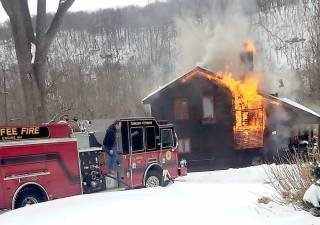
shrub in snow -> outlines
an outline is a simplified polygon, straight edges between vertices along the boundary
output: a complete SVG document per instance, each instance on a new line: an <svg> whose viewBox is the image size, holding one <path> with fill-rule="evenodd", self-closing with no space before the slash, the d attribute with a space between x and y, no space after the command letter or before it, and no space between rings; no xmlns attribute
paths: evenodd
<svg viewBox="0 0 320 225"><path fill-rule="evenodd" d="M304 154L293 153L289 153L282 157L277 160L277 165L273 164L268 166L266 170L269 178L269 183L275 191L274 201L275 201L281 204L292 204L299 208L305 208L306 205L303 199L304 195L307 190L316 180L314 174L314 166L315 162L319 162L319 154L314 154L314 151L312 155Z"/></svg>
<svg viewBox="0 0 320 225"><path fill-rule="evenodd" d="M315 178L317 181L317 183L320 179L320 164L319 164L314 167L313 168L312 174Z"/></svg>
<svg viewBox="0 0 320 225"><path fill-rule="evenodd" d="M264 197L262 197L258 199L258 203L263 204L267 204L271 202L273 200L271 198L263 196Z"/></svg>

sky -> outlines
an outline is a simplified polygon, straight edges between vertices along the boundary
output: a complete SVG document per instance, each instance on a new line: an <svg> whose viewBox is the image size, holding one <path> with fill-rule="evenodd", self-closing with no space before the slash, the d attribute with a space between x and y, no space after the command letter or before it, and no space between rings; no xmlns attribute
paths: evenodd
<svg viewBox="0 0 320 225"><path fill-rule="evenodd" d="M135 5L143 7L144 6L155 1L156 0L89 0L91 1L85 0L75 0L74 4L71 7L69 11L94 11L100 9L113 8L122 7L130 5ZM59 0L48 0L47 3L47 11L50 12L55 12L57 8ZM36 8L37 0L28 0L31 13L31 14L35 14L36 10ZM5 22L8 18L8 17L3 8L1 4L0 7L0 22Z"/></svg>

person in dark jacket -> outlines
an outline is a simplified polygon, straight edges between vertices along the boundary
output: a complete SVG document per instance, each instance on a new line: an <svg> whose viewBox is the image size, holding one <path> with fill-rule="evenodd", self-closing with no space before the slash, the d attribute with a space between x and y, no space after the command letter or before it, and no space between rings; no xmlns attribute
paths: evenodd
<svg viewBox="0 0 320 225"><path fill-rule="evenodd" d="M106 131L105 137L103 141L103 148L110 157L109 164L109 168L110 172L113 172L115 170L115 166L120 163L118 161L117 147L116 138L117 130L118 132L121 128L121 121L117 120L111 125L110 125Z"/></svg>

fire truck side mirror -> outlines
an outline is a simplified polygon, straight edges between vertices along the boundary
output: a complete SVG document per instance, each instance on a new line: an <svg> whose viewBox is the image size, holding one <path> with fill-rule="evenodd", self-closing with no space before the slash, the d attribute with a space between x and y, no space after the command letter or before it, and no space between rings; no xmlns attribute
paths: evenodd
<svg viewBox="0 0 320 225"><path fill-rule="evenodd" d="M177 149L179 145L178 141L178 137L176 133L174 131L174 140L175 138L174 142L175 144L174 149Z"/></svg>

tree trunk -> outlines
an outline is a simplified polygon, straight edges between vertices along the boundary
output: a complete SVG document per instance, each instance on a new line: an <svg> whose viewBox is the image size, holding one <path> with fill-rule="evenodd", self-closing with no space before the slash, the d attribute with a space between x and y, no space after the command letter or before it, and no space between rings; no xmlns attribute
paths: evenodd
<svg viewBox="0 0 320 225"><path fill-rule="evenodd" d="M46 87L46 79L47 65L46 58L51 44L62 23L62 20L67 11L71 6L75 0L59 0L59 5L56 13L49 27L47 29L46 16L46 0L38 0L37 8L36 27L35 33L34 31L28 5L28 0L0 0L2 5L9 17L13 36L20 75L24 95L25 107L25 120L31 122L47 122L48 118L46 96L47 98ZM31 47L32 45L36 46L35 51L31 53Z"/></svg>
<svg viewBox="0 0 320 225"><path fill-rule="evenodd" d="M35 109L34 94L34 83L32 78L32 74L28 68L22 63L18 63L19 67L20 77L21 82L23 91L25 115L24 121L27 122L35 122L34 107Z"/></svg>
<svg viewBox="0 0 320 225"><path fill-rule="evenodd" d="M46 80L47 74L47 66L46 61L42 60L44 59L38 60L35 61L39 63L34 64L33 69L35 79L36 77L37 82L36 89L38 93L38 98L37 98L40 104L37 107L37 121L42 122L48 122L47 102Z"/></svg>
<svg viewBox="0 0 320 225"><path fill-rule="evenodd" d="M21 2L16 0L12 0L11 2L5 1L7 2L2 2L4 7L9 15L13 37L15 44L15 48L22 85L23 90L24 94L25 106L25 116L24 120L29 122L33 122L35 118L34 117L34 113L33 90L33 71L31 63L30 50L30 45L29 38L27 35L26 28L23 22L23 15L14 11L13 9L21 10Z"/></svg>

